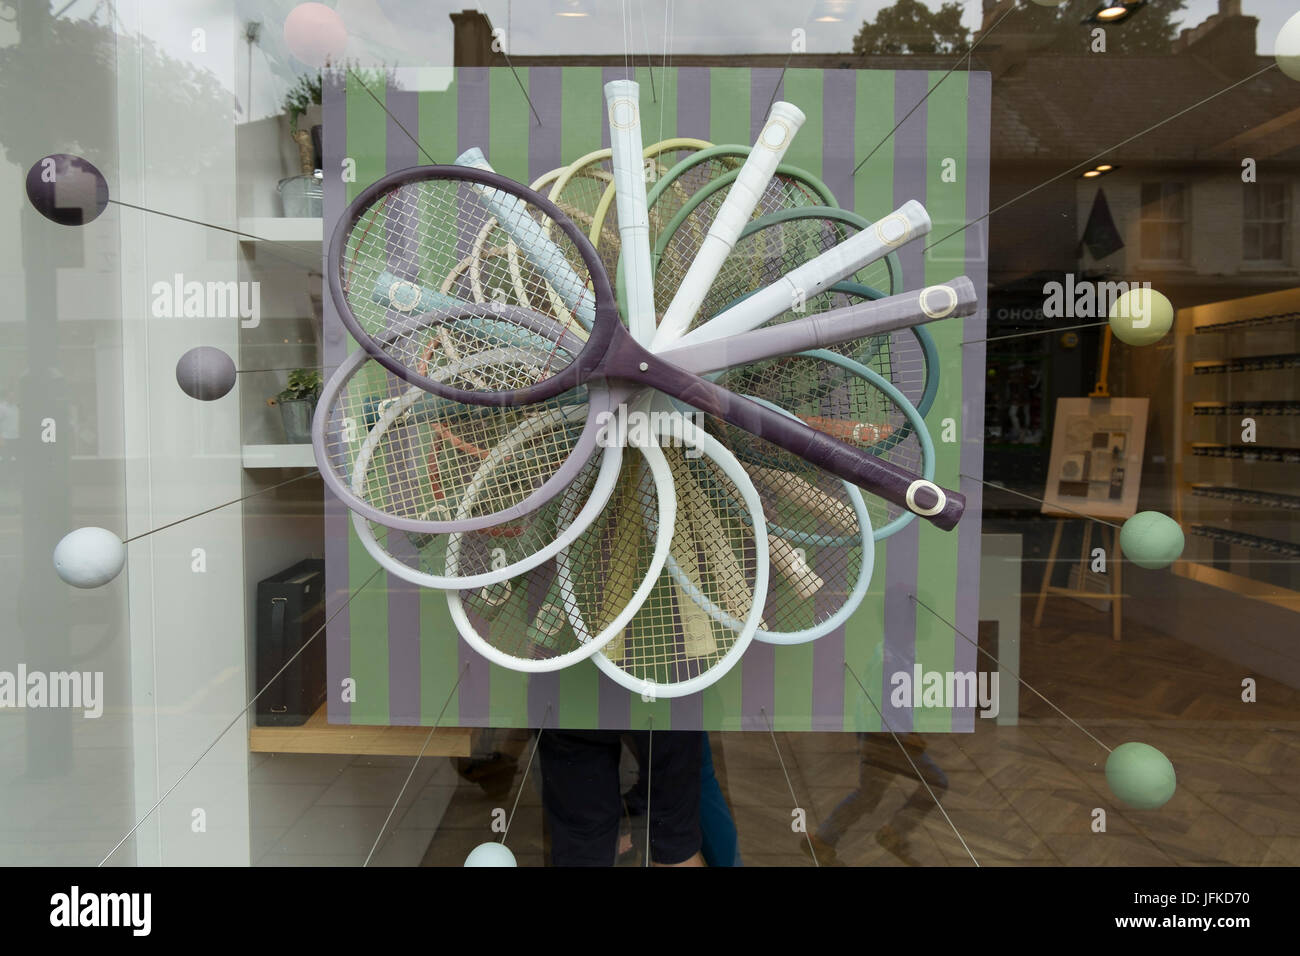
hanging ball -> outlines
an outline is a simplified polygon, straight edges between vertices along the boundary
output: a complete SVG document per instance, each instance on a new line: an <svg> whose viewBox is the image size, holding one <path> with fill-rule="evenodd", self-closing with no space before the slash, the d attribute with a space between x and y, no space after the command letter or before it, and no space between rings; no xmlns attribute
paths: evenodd
<svg viewBox="0 0 1300 956"><path fill-rule="evenodd" d="M321 3L307 2L294 7L284 21L284 37L290 52L298 59L309 66L316 68L340 61L347 43L348 37L343 21L335 11Z"/></svg>
<svg viewBox="0 0 1300 956"><path fill-rule="evenodd" d="M513 854L504 844L497 842L487 842L475 847L466 858L464 867L517 867L517 862Z"/></svg>
<svg viewBox="0 0 1300 956"><path fill-rule="evenodd" d="M1288 19L1279 32L1274 45L1276 60L1281 71L1292 79L1300 80L1300 13L1296 13Z"/></svg>
<svg viewBox="0 0 1300 956"><path fill-rule="evenodd" d="M71 532L62 538L55 547L53 555L54 567L60 578L72 586L88 589L102 586L115 578L123 568L126 555L125 545L117 535L106 529L98 527L82 527Z"/></svg>
<svg viewBox="0 0 1300 956"><path fill-rule="evenodd" d="M1044 7L1056 7L1061 5L1066 0L1033 0L1034 4Z"/></svg>
<svg viewBox="0 0 1300 956"><path fill-rule="evenodd" d="M1167 567L1181 556L1185 543L1183 531L1176 521L1167 515L1154 511L1143 511L1126 520L1120 532L1121 550L1127 559L1142 568L1158 569Z"/></svg>
<svg viewBox="0 0 1300 956"><path fill-rule="evenodd" d="M190 397L203 401L211 401L222 398L232 390L236 379L235 363L227 353L215 347L203 346L191 349L182 355L176 365L176 380L181 389Z"/></svg>
<svg viewBox="0 0 1300 956"><path fill-rule="evenodd" d="M1173 308L1168 298L1155 290L1139 287L1119 296L1112 304L1108 318L1110 327L1115 336L1127 344L1137 346L1149 345L1161 339L1173 325Z"/></svg>
<svg viewBox="0 0 1300 956"><path fill-rule="evenodd" d="M1114 749L1108 757L1105 766L1105 774L1109 788L1118 799L1132 807L1145 810L1158 809L1171 799L1176 789L1176 777L1173 765L1163 753L1155 748L1141 742L1127 742Z"/></svg>
<svg viewBox="0 0 1300 956"><path fill-rule="evenodd" d="M62 225L73 226L85 225L96 219L107 206L109 198L108 184L98 169L86 159L70 154L52 154L37 161L29 170L26 180L27 195L34 208L49 220Z"/></svg>

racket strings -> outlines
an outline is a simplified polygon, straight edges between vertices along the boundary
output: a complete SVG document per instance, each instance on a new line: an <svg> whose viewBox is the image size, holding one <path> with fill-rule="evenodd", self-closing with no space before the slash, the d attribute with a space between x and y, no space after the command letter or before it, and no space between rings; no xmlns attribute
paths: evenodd
<svg viewBox="0 0 1300 956"><path fill-rule="evenodd" d="M734 482L718 464L708 457L692 459L688 448L664 447L677 498L677 514L666 565L648 598L623 633L603 650L607 659L634 680L669 686L696 678L722 663L734 649L754 608L757 565L753 525L735 514L734 503L743 499ZM653 536L660 532L656 527L649 529Z"/></svg>
<svg viewBox="0 0 1300 956"><path fill-rule="evenodd" d="M653 541L649 536L658 523L658 490L651 474L642 467L638 453L627 454L613 492L612 504L554 558L527 572L481 587L456 592L472 629L471 637L515 661L541 661L579 652L593 642L607 640L611 623L626 609L638 585L647 576ZM531 522L530 532L554 537L567 528L594 487L596 469L591 467ZM505 562L500 543L481 535L452 535L451 549L458 574L489 561Z"/></svg>
<svg viewBox="0 0 1300 956"><path fill-rule="evenodd" d="M720 383L734 392L759 398L792 413L810 426L920 476L928 465L920 433L925 425L859 372L851 360L833 361L812 355L801 354L748 365L724 374ZM826 474L788 451L725 424L711 423L716 435L745 463L766 473L783 472L819 488ZM884 528L906 510L875 495L864 496L872 528ZM812 500L805 496L790 499L797 503Z"/></svg>
<svg viewBox="0 0 1300 956"><path fill-rule="evenodd" d="M483 392L514 389L546 379L573 361L586 332L565 306L557 281L590 296L588 269L574 242L563 230L554 227L548 246L529 257L498 254L513 247L474 184L452 178L424 178L391 189L358 213L346 236L339 277L348 309L363 332L400 365L439 379L438 370L459 376L467 363L475 363L474 374L462 376L470 388ZM494 198L514 214L550 224L545 212L499 190ZM436 337L444 354L440 359L428 346Z"/></svg>
<svg viewBox="0 0 1300 956"><path fill-rule="evenodd" d="M705 185L682 206L656 241L655 286L656 302L670 303L696 256L708 233L709 228L729 193L730 183L720 188ZM784 173L777 173L766 185L751 216L754 219L780 210L821 203L821 197L802 181ZM723 171L715 170L719 176Z"/></svg>
<svg viewBox="0 0 1300 956"><path fill-rule="evenodd" d="M419 521L453 521L495 514L513 509L568 462L581 431L585 415L586 389L577 389L540 403L516 407L471 406L436 396L408 384L373 361L365 361L323 407L325 459L336 475L357 497L384 516ZM451 376L450 384L464 386L464 381Z"/></svg>

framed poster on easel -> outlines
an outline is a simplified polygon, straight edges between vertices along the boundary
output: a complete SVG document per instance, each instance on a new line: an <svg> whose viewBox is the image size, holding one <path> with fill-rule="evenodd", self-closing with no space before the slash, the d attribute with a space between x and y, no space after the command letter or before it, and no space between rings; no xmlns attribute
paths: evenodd
<svg viewBox="0 0 1300 956"><path fill-rule="evenodd" d="M1058 398L1054 420L1055 425L1042 513L1050 515L1091 517L1126 520L1136 512L1149 403L1147 398Z"/></svg>
<svg viewBox="0 0 1300 956"><path fill-rule="evenodd" d="M1132 517L1137 510L1149 401L1144 398L1113 398L1103 394L1085 398L1062 398L1057 401L1054 434L1041 512L1058 518L1056 524L1034 616L1034 626L1040 625L1048 594L1072 597L1091 603L1109 602L1112 610L1112 638L1121 639L1122 564L1118 523ZM1073 570L1069 587L1057 587L1051 583L1066 520L1073 518L1085 520L1079 563ZM1109 565L1105 591L1087 586L1100 578L1088 572L1095 569L1091 550L1094 518L1111 527Z"/></svg>

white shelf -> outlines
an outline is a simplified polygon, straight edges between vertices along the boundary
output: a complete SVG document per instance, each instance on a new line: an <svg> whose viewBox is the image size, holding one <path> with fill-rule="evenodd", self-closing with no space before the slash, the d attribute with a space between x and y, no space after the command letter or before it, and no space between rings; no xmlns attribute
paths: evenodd
<svg viewBox="0 0 1300 956"><path fill-rule="evenodd" d="M318 218L253 217L240 219L238 225L239 232L246 234L240 236L240 242L253 243L265 240L269 241L319 247L323 238L323 220Z"/></svg>
<svg viewBox="0 0 1300 956"><path fill-rule="evenodd" d="M242 463L244 468L315 468L316 464L311 443L299 444L255 444L242 446Z"/></svg>

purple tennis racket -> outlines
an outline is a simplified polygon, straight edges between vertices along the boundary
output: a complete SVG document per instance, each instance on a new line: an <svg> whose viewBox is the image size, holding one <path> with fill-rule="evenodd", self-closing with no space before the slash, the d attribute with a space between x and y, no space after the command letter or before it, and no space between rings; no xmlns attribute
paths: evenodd
<svg viewBox="0 0 1300 956"><path fill-rule="evenodd" d="M589 240L549 200L525 186L491 172L463 167L425 166L391 173L362 192L351 204L332 236L327 273L331 294L348 329L369 354L401 379L458 404L525 411L532 406L552 407L559 396L584 392L590 404L587 420L570 451L576 467L582 468L608 424L608 415L634 394L649 386L777 446L947 530L955 526L964 510L963 496L804 424L735 394L635 342L619 319L608 275ZM394 294L385 307L374 293L375 278L382 272L414 287L437 287L449 264L459 261L462 247L492 216L484 197L499 211L504 205L544 227L550 246L529 250L530 274L523 280L542 289L548 278L563 274L589 288L595 317L589 330L578 323L495 303L474 305L445 297L419 298L418 311L393 312ZM550 461L540 470L519 469L524 491L492 515L507 521L558 495L569 480L564 462ZM831 315L748 334L750 341L784 336L791 352L825 345L832 334ZM911 294L927 317L940 318L974 308L960 281Z"/></svg>

